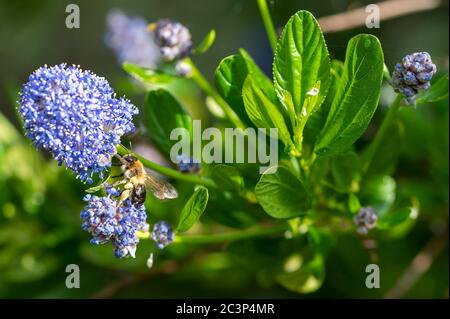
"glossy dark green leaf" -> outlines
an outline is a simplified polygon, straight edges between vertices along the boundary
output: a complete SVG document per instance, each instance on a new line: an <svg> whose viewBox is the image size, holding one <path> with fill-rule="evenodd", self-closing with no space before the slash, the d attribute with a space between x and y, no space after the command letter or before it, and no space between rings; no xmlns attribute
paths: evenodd
<svg viewBox="0 0 450 319"><path fill-rule="evenodd" d="M304 139L306 143L310 145L314 145L317 136L323 128L326 122L327 117L338 88L343 71L343 62L336 60L332 60L331 65L331 81L327 95L323 103L312 113L307 122L304 131Z"/></svg>
<svg viewBox="0 0 450 319"><path fill-rule="evenodd" d="M150 91L147 95L145 103L145 109L144 113L148 131L150 136L160 148L166 152L170 152L172 145L178 141L170 141L170 135L173 129L178 128L185 128L190 134L192 137L192 120L190 116L186 111L168 91L159 88L158 90Z"/></svg>
<svg viewBox="0 0 450 319"><path fill-rule="evenodd" d="M360 137L367 127L377 107L380 96L381 85L382 83L384 62L382 49L378 39L371 35L361 34L351 39L348 44L343 74L342 74L337 92L329 112L326 123L318 138L315 149L316 153L320 155L331 155L341 153L345 151Z"/></svg>
<svg viewBox="0 0 450 319"><path fill-rule="evenodd" d="M217 88L221 95L244 122L252 127L253 124L245 112L242 94L244 83L248 75L251 74L258 87L262 90L264 94L272 103L276 103L277 101L273 85L269 78L262 72L248 53L244 49L240 49L240 54L227 57L221 61L216 71L214 80Z"/></svg>
<svg viewBox="0 0 450 319"><path fill-rule="evenodd" d="M216 34L215 30L213 28L203 39L200 43L193 51L194 54L201 54L206 52L213 44L215 40Z"/></svg>
<svg viewBox="0 0 450 319"><path fill-rule="evenodd" d="M243 121L248 125L252 124L245 111L242 95L242 88L245 80L248 74L245 61L240 55L232 55L223 59L219 65L215 73L215 83L218 90L221 95L240 118Z"/></svg>
<svg viewBox="0 0 450 319"><path fill-rule="evenodd" d="M429 90L420 92L417 96L416 104L421 104L432 103L437 102L441 100L447 99L449 94L449 74L447 73L440 77L437 81L433 82Z"/></svg>
<svg viewBox="0 0 450 319"><path fill-rule="evenodd" d="M222 164L218 164L213 167L211 171L211 177L222 190L240 192L244 190L244 180L239 171L239 170L234 167L227 165Z"/></svg>
<svg viewBox="0 0 450 319"><path fill-rule="evenodd" d="M252 75L252 77L257 86L262 90L267 98L273 103L278 105L278 101L273 83L259 67L247 51L243 49L239 50L240 55L244 60L246 64L248 74Z"/></svg>
<svg viewBox="0 0 450 319"><path fill-rule="evenodd" d="M136 79L146 84L151 85L155 85L168 84L177 79L175 75L168 74L161 71L143 68L143 67L130 63L125 62L123 65L123 69L132 76Z"/></svg>
<svg viewBox="0 0 450 319"><path fill-rule="evenodd" d="M257 184L255 190L257 200L266 212L271 216L275 218L290 218L302 215L304 215L311 205L311 199L305 186L302 181L295 176L286 168L279 166L274 166L264 173Z"/></svg>
<svg viewBox="0 0 450 319"><path fill-rule="evenodd" d="M321 86L316 103L313 107L313 111L317 107L324 101L330 82L330 64L328 52L324 38L319 26L312 14L306 11L300 11L293 15L285 26L278 42L275 54L273 70L275 87L276 92L280 100L280 102L284 104L286 100L292 99L293 104L297 114L300 114L308 93L319 81Z"/></svg>
<svg viewBox="0 0 450 319"><path fill-rule="evenodd" d="M179 222L177 228L177 232L184 232L188 230L196 223L203 213L205 209L208 202L209 195L208 193L208 189L200 185L195 191L188 201L185 205L181 213Z"/></svg>

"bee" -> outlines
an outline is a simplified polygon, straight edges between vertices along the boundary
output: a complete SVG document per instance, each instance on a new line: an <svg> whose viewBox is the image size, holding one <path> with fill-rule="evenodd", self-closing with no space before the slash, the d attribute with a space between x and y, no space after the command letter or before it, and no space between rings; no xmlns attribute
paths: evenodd
<svg viewBox="0 0 450 319"><path fill-rule="evenodd" d="M159 179L147 172L142 162L132 155L121 156L116 154L115 156L120 160L120 167L122 172L123 180L115 183L115 186L122 184L124 185L122 193L121 193L117 207L120 207L123 202L127 199L130 199L131 203L136 206L142 205L145 201L148 188L153 194L153 195L159 199L175 199L178 195L176 189L169 183Z"/></svg>

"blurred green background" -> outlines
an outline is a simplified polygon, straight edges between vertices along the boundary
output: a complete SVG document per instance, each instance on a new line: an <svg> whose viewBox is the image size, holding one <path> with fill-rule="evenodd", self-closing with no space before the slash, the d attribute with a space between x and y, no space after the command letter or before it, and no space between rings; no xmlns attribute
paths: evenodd
<svg viewBox="0 0 450 319"><path fill-rule="evenodd" d="M137 106L143 103L143 94L131 85L112 52L104 44L105 18L109 9L120 8L128 14L142 16L150 22L164 17L177 20L189 27L197 44L212 27L217 31L216 42L207 54L194 59L210 80L221 58L234 53L241 47L246 48L265 72L271 73L272 55L255 1L245 0L182 0L88 1L0 0L0 297L72 298L77 297L227 297L378 298L386 295L418 254L434 238L448 238L448 167L449 163L448 118L448 101L415 109L403 109L400 115L405 134L403 144L391 146L401 154L395 174L399 193L419 199L420 215L415 224L378 239L382 288L369 290L365 286L365 265L369 263L368 253L353 234L339 236L327 262L326 277L323 287L313 294L300 295L290 292L273 282L264 271L272 243L263 239L231 245L219 245L203 247L174 247L155 257L155 267L149 271L145 265L149 244L140 243L137 260L117 260L112 256L111 247L96 247L89 245L89 235L81 230L79 212L82 207L83 185L43 154L35 151L22 136L20 123L14 111L19 87L35 69L45 64L52 65L63 62L80 65L106 78L118 92L126 93ZM381 29L360 28L325 35L332 56L343 60L347 41L351 36L363 32L373 33L380 38L384 50L386 64L391 67L408 52L429 51L440 70L448 70L448 1L443 1L438 9L412 14L381 22ZM279 28L299 9L309 10L318 18L374 2L338 0L276 0L268 2L275 23ZM432 262L431 266L403 296L417 298L448 298L449 245L444 245ZM153 218L174 219L187 197L183 196L172 203L149 202ZM189 83L178 86L192 112L203 113L204 101L196 87ZM65 267L69 264L79 264L81 271L81 289L65 288ZM81 13L81 29L66 29L66 6L70 3L78 3ZM258 256L248 255L237 248L255 245ZM370 126L361 142L370 139L372 131ZM190 189L190 185L178 184L179 189ZM208 207L206 213L214 214L215 207ZM379 123L380 109L375 116L374 123Z"/></svg>

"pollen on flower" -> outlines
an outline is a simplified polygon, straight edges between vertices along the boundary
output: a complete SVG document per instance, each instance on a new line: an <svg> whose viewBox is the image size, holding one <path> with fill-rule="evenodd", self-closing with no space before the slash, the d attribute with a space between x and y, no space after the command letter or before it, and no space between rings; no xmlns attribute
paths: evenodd
<svg viewBox="0 0 450 319"><path fill-rule="evenodd" d="M24 84L20 93L19 106L19 112L23 119L27 137L31 139L35 146L49 151L60 165L64 165L75 173L80 180L92 183L93 174L99 174L101 179L103 171L111 166L111 157L116 151L115 146L120 143L121 135L135 131L132 119L138 112L137 108L127 100L123 98L116 98L113 90L105 79L96 75L89 71L83 71L77 66L67 66L65 63L51 67L43 66L30 75L28 82Z"/></svg>

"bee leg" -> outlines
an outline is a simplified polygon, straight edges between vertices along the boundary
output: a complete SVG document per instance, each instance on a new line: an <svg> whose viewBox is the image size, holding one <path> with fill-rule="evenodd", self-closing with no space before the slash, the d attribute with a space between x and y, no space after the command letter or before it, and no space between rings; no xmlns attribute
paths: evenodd
<svg viewBox="0 0 450 319"><path fill-rule="evenodd" d="M123 185L125 182L124 189L119 198L117 209L121 206L126 199L130 198L133 188L133 184L124 180L120 182L122 182Z"/></svg>
<svg viewBox="0 0 450 319"><path fill-rule="evenodd" d="M127 183L127 181L125 180L119 180L121 181L114 182L112 185L112 187L116 187Z"/></svg>
<svg viewBox="0 0 450 319"><path fill-rule="evenodd" d="M121 163L112 163L111 166L115 166L113 167L124 165Z"/></svg>
<svg viewBox="0 0 450 319"><path fill-rule="evenodd" d="M123 203L127 198L129 198L131 191L129 189L125 189L121 194L117 205L117 209L119 209Z"/></svg>
<svg viewBox="0 0 450 319"><path fill-rule="evenodd" d="M116 178L123 177L123 174L118 175L110 176L110 178Z"/></svg>

